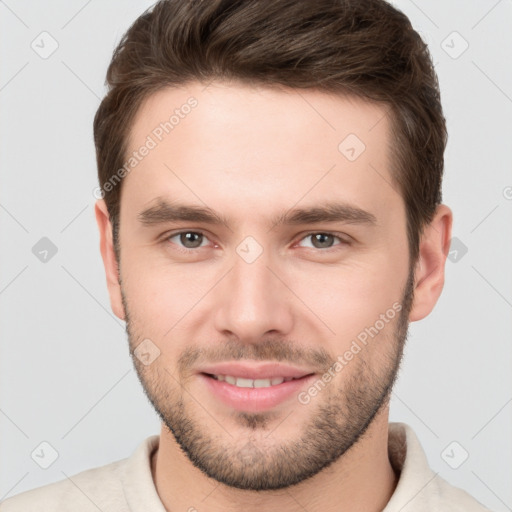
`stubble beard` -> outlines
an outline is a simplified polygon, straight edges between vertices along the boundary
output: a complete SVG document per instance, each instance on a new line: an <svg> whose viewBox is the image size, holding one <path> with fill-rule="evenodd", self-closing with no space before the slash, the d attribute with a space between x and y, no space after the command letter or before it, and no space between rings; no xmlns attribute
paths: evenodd
<svg viewBox="0 0 512 512"><path fill-rule="evenodd" d="M179 382L180 371L158 365L146 367L134 355L133 350L144 337L137 334L127 307L128 302L122 291L126 317L126 326L133 362L145 393L164 424L173 435L178 445L193 464L209 477L229 487L254 491L277 490L295 485L317 474L343 456L365 433L379 412L388 404L392 389L397 377L408 332L408 318L413 300L414 277L411 269L403 295L399 315L395 323L392 341L379 338L369 342L350 364L356 365L346 376L333 381L306 406L297 402L297 407L311 407L310 419L304 423L299 438L278 442L276 436L279 432L279 422L293 421L293 410L283 419L274 411L259 413L233 412L232 422L219 421L204 411L209 404L199 405ZM267 339L256 345L233 345L232 359L286 360L292 363L297 360L279 340ZM379 369L374 369L364 351L372 352L371 343L386 343L390 348L379 363ZM199 349L181 355L178 367L182 367L199 356ZM237 425L237 432L242 431L242 435L234 436L233 422ZM323 354L318 352L308 358L322 359ZM199 420L196 414L199 410L204 419Z"/></svg>

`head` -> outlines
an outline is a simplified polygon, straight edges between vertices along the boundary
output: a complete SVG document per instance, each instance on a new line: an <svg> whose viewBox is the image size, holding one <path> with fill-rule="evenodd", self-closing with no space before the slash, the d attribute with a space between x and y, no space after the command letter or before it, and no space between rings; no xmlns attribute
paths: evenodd
<svg viewBox="0 0 512 512"><path fill-rule="evenodd" d="M108 91L95 116L94 130L101 195L96 210L112 308L125 321L134 363L149 400L190 460L206 474L230 486L257 490L285 488L312 476L345 455L387 407L406 341L408 322L421 319L432 310L442 290L445 258L450 237L451 213L440 201L446 131L436 77L426 46L404 15L383 1L298 0L194 1L160 1L132 25L116 50L107 73ZM294 395L271 407L233 407L218 399L204 370L213 364L233 361L289 364L310 375Z"/></svg>

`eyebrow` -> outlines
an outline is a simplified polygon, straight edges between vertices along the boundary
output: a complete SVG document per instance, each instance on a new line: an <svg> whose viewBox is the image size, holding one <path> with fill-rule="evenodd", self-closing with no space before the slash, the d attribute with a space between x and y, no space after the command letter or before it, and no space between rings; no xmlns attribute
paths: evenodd
<svg viewBox="0 0 512 512"><path fill-rule="evenodd" d="M377 225L377 218L371 213L351 204L336 202L327 202L321 206L305 208L294 208L276 216L270 221L271 229L280 225L291 225L312 224L326 222L330 223L341 222L352 224L360 224L373 226ZM229 220L225 217L207 207L189 205L177 202L170 203L160 197L156 205L149 207L138 214L138 219L143 225L150 226L171 222L179 222L186 221L203 223L213 225L224 225L229 227Z"/></svg>

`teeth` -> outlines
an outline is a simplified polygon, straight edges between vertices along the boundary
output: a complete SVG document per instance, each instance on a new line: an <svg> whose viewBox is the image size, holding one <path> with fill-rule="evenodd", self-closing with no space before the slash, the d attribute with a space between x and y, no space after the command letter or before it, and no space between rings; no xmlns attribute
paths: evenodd
<svg viewBox="0 0 512 512"><path fill-rule="evenodd" d="M272 385L280 384L279 379L272 379L276 381L274 382L268 379L255 379L253 382L253 387L256 388L269 387Z"/></svg>
<svg viewBox="0 0 512 512"><path fill-rule="evenodd" d="M213 375L214 378L219 381L224 381L230 384L238 387L249 388L261 388L273 386L277 385L293 380L293 377L275 377L271 379L249 379L240 377L236 377L227 375Z"/></svg>
<svg viewBox="0 0 512 512"><path fill-rule="evenodd" d="M244 388L250 387L254 387L254 380L243 378L237 378L236 380L236 384L234 384L238 387L246 387Z"/></svg>
<svg viewBox="0 0 512 512"><path fill-rule="evenodd" d="M230 384L235 385L236 385L236 378L231 376L225 376L225 381Z"/></svg>

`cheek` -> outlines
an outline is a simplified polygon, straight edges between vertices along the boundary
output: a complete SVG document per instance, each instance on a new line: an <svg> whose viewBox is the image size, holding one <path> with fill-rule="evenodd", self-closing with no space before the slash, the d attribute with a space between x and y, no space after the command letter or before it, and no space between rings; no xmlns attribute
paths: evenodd
<svg viewBox="0 0 512 512"><path fill-rule="evenodd" d="M286 267L285 263L279 270L284 281L291 284L292 294L284 288L281 296L297 314L301 323L306 322L313 331L327 327L326 336L333 335L339 340L350 340L367 327L374 324L394 303L401 300L401 284L405 282L407 271L402 250L379 246L369 251L352 256L345 261L330 265L303 263ZM123 290L128 301L130 318L139 332L148 338L161 339L170 339L180 331L195 325L201 312L201 324L205 327L205 316L214 315L216 308L223 302L215 300L215 295L223 288L215 286L226 270L221 263L171 264L162 257L153 257L134 247L122 262Z"/></svg>
<svg viewBox="0 0 512 512"><path fill-rule="evenodd" d="M194 310L194 305L198 305L209 289L214 276L210 278L207 271L198 272L189 267L152 262L143 266L140 262L145 261L144 256L136 257L135 252L123 262L122 271L123 290L127 303L133 331L140 335L154 340L158 343L170 340L175 333L185 327L187 318Z"/></svg>
<svg viewBox="0 0 512 512"><path fill-rule="evenodd" d="M400 270L392 257L384 257L381 252L376 261L329 268L323 268L307 276L298 274L288 277L294 284L293 289L296 294L316 316L312 316L312 322L317 322L318 317L331 333L340 342L340 349L367 327L374 325L390 308L393 317L402 298L402 283L405 283L407 271L404 265ZM387 323L383 331L387 331L392 321Z"/></svg>
<svg viewBox="0 0 512 512"><path fill-rule="evenodd" d="M126 298L131 322L138 327L150 328L153 325L161 318L165 318L164 313L172 313L172 305L169 304L169 299L176 295L170 287L169 280L164 277L154 266L142 264L144 258L136 258L134 254L129 257L122 258L121 272L123 292Z"/></svg>

